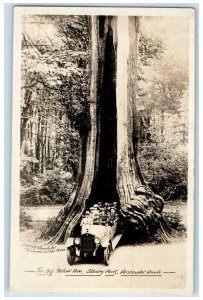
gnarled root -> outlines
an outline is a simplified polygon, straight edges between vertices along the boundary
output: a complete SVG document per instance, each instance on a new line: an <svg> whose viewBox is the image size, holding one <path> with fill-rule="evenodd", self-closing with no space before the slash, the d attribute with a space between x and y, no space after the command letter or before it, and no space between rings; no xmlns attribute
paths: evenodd
<svg viewBox="0 0 203 300"><path fill-rule="evenodd" d="M164 200L159 196L149 192L146 192L146 190L141 188L142 189L137 190L133 198L130 202L121 204L121 214L124 218L127 230L130 230L132 235L132 230L134 230L134 240L142 240L149 241L158 240L164 242L169 242L172 234L173 236L173 230L170 226L170 224L165 221L163 217L162 213L164 202Z"/></svg>

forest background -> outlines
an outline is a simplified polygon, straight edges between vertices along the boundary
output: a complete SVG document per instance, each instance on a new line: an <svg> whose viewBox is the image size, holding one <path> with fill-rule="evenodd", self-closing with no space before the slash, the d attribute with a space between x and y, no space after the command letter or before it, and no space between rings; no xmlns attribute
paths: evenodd
<svg viewBox="0 0 203 300"><path fill-rule="evenodd" d="M88 121L89 77L89 25L87 16L52 16L35 15L23 17L22 40L22 51L21 64L22 68L21 127L21 206L31 206L65 204L76 182L79 164L79 158L81 146L80 131ZM189 25L186 19L177 18L143 17L140 21L139 54L138 59L137 97L136 101L139 121L139 147L138 156L144 177L154 192L160 195L167 201L187 201L187 169L188 161L187 156L188 128L188 62L189 58L188 49L188 35Z"/></svg>

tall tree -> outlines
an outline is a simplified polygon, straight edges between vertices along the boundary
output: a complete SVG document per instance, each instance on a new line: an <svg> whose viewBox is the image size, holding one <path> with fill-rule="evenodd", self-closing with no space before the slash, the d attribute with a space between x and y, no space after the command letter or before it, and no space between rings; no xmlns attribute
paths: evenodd
<svg viewBox="0 0 203 300"><path fill-rule="evenodd" d="M43 172L50 169L61 168L68 170L72 169L73 176L77 175L78 155L78 149L79 140L78 127L82 127L81 122L81 114L86 119L83 112L86 111L86 102L88 87L87 80L87 69L88 51L86 47L88 40L87 24L88 18L85 16L33 16L23 16L22 53L22 73L21 130L22 167L26 166L26 172L29 171ZM29 168L34 162L35 168Z"/></svg>
<svg viewBox="0 0 203 300"><path fill-rule="evenodd" d="M44 233L45 237L50 238L52 242L64 241L76 231L84 210L99 201L106 202L118 202L120 206L120 213L127 225L136 231L130 233L141 232L151 237L155 229L163 232L163 239L167 238L163 227L164 221L161 214L164 204L163 199L152 192L147 185L141 173L137 157L137 121L136 102L137 58L139 34L139 17L130 17L92 16L90 21L91 35L90 41L91 45L90 90L89 104L90 118L79 131L82 138L81 158L76 187L66 205L60 212L52 226Z"/></svg>

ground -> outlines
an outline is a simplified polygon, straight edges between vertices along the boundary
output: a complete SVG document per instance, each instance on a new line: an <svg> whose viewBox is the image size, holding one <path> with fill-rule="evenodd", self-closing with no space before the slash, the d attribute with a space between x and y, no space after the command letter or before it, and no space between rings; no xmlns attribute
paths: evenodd
<svg viewBox="0 0 203 300"><path fill-rule="evenodd" d="M63 206L59 205L54 205L52 206L33 206L23 207L23 210L30 219L29 222L30 227L27 231L25 228L21 231L21 239L22 241L28 243L26 242L37 244L45 243L39 239L40 232L42 227L45 226L45 222L50 219L56 217L59 211ZM164 207L164 212L173 214L177 212L178 212L181 217L181 222L186 228L187 220L187 207L186 202L182 201L177 201L175 202L166 202L165 206ZM178 237L178 241L183 240L184 240L184 235L182 238ZM174 238L172 238L172 241L174 241Z"/></svg>
<svg viewBox="0 0 203 300"><path fill-rule="evenodd" d="M34 229L30 229L25 231L21 231L22 248L20 254L22 257L22 271L23 275L19 278L26 286L35 290L55 290L56 285L60 291L65 291L67 286L78 290L79 288L87 290L93 288L105 288L104 292L113 287L117 290L119 288L124 289L133 288L142 290L153 289L174 290L184 289L186 284L186 264L187 248L186 237L172 239L170 243L166 244L157 244L153 243L138 245L124 245L116 248L111 255L110 265L108 267L100 262L85 263L81 261L70 267L66 260L66 250L65 245L57 245L49 246L36 238L44 221L56 215L61 207L57 206L45 207L30 207L26 208L26 213L32 217L33 225ZM178 202L177 204L169 203L165 205L165 211L169 212L178 211L182 217L182 222L186 225L187 213L186 208L187 206L185 202ZM33 281L33 275L35 276Z"/></svg>

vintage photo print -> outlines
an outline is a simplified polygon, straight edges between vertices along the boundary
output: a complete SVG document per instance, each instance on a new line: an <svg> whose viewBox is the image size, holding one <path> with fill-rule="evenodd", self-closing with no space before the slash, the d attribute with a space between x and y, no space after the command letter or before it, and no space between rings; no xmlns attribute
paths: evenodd
<svg viewBox="0 0 203 300"><path fill-rule="evenodd" d="M13 69L12 189L10 268L10 290L15 291L65 292L75 294L129 294L191 295L193 291L194 181L193 173L194 163L193 149L194 145L194 59L195 33L194 29L195 15L193 9L175 8L119 8L15 7L14 12Z"/></svg>

